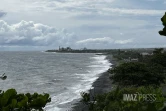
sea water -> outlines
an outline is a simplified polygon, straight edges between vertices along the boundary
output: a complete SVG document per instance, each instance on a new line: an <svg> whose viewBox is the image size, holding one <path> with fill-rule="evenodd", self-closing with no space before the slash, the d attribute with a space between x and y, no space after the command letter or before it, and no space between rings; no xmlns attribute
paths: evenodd
<svg viewBox="0 0 166 111"><path fill-rule="evenodd" d="M79 54L73 53L62 53L30 52L0 52L0 74L4 73L9 77L5 80L0 80L0 90L6 90L10 88L14 88L20 93L25 93L29 92L32 93L36 92L41 93L49 93L52 100L45 108L46 111L65 111L67 107L63 107L63 104L69 103L72 101L81 97L80 94L82 91L86 91L90 89L93 83L99 76L102 73L109 69L110 65L105 55L87 54L83 53Z"/></svg>

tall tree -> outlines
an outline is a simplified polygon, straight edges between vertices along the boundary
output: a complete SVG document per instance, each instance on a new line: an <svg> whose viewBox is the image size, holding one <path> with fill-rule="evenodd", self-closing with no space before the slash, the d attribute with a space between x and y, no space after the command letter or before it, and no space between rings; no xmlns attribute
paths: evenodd
<svg viewBox="0 0 166 111"><path fill-rule="evenodd" d="M154 49L153 54L161 54L165 51L164 50L163 48L155 48L155 51Z"/></svg>
<svg viewBox="0 0 166 111"><path fill-rule="evenodd" d="M165 14L161 19L162 23L164 27L163 30L159 31L159 34L165 36L166 36L166 11Z"/></svg>
<svg viewBox="0 0 166 111"><path fill-rule="evenodd" d="M150 66L146 64L137 62L128 62L130 63L125 63L121 64L110 70L108 71L112 74L114 74L109 78L113 80L113 83L117 83L122 86L144 86L153 85L158 86L162 83L164 83L165 76L163 72L163 67L161 65L157 64L151 64Z"/></svg>

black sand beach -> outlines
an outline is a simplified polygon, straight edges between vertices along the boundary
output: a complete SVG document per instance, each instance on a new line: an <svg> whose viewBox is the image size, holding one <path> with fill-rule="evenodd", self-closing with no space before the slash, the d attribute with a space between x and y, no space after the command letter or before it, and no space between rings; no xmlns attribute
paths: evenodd
<svg viewBox="0 0 166 111"><path fill-rule="evenodd" d="M92 94L100 94L108 92L113 88L113 86L112 82L109 78L109 73L107 72L103 72L105 73L102 73L98 79L94 82L92 86L94 88L91 90ZM72 110L73 111L88 111L87 107L83 103L79 102L75 104ZM111 67L113 67L117 65L117 62L114 60L113 59L111 55L107 55L107 59L109 60L112 65Z"/></svg>

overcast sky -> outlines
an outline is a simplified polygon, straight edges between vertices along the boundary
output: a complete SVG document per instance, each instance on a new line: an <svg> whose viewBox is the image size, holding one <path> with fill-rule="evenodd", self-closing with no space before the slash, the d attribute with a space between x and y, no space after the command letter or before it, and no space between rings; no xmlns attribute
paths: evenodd
<svg viewBox="0 0 166 111"><path fill-rule="evenodd" d="M73 48L82 48L84 47L97 49L100 48L138 48L161 47L166 47L166 37L158 35L158 31L162 29L163 27L160 19L164 14L166 10L166 0L1 0L0 5L0 50L38 50L55 49L61 46L69 46Z"/></svg>

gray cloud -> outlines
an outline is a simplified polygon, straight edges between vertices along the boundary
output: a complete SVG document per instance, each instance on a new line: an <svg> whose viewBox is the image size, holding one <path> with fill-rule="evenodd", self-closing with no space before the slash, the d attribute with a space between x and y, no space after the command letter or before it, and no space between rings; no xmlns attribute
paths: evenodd
<svg viewBox="0 0 166 111"><path fill-rule="evenodd" d="M18 46L29 47L49 47L47 48L58 46L70 46L75 45L76 48L80 47L95 48L111 48L129 47L137 46L135 47L148 46L154 46L150 43L157 45L166 44L162 42L165 42L166 38L162 37L159 37L158 33L163 27L160 19L163 15L165 11L165 4L163 4L163 0L155 1L157 0L92 0L2 0L0 6L2 10L8 12L8 16L1 18L5 21L0 21L0 46L6 47L7 46L14 47ZM67 29L71 32L75 32L77 36L72 33L68 33L63 27ZM2 17L6 14L4 12L0 12L0 17ZM19 23L17 22L22 20L26 20ZM28 22L30 21L36 21L34 22ZM12 25L11 23L17 23ZM58 27L58 29L53 27Z"/></svg>
<svg viewBox="0 0 166 111"><path fill-rule="evenodd" d="M21 21L21 22L16 24L10 25L4 21L2 19L0 22L0 45L17 46L49 46L68 45L75 41L75 36L73 33L69 33L64 29L59 30L53 27L52 27L38 23L34 23L33 21L26 22L28 21Z"/></svg>
<svg viewBox="0 0 166 111"><path fill-rule="evenodd" d="M0 18L6 15L6 12L0 11Z"/></svg>
<svg viewBox="0 0 166 111"><path fill-rule="evenodd" d="M16 10L14 11L33 11L54 11L70 13L71 16L76 15L82 15L93 14L102 15L121 14L140 15L160 15L166 10L159 10L145 9L141 9L132 7L116 7L116 5L117 3L121 5L122 6L123 4L121 1L122 0L41 0L21 0L23 1L17 0L13 1L9 0L6 0L7 2L2 1L2 7L6 10L12 11ZM7 5L7 3L10 2L8 3L15 4L20 4L18 5L11 5L11 7L12 8L8 9L5 7L3 5ZM131 3L129 1L131 0L125 0L125 2L124 4L129 3L127 4ZM132 6L131 4L130 6ZM26 4L28 5L25 5Z"/></svg>
<svg viewBox="0 0 166 111"><path fill-rule="evenodd" d="M114 39L110 37L103 37L101 38L91 38L83 40L77 41L77 44L93 44L91 43L96 44L126 44L134 42L133 41L133 39L119 40Z"/></svg>

